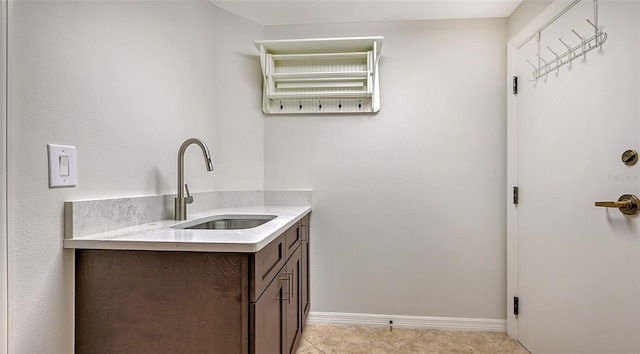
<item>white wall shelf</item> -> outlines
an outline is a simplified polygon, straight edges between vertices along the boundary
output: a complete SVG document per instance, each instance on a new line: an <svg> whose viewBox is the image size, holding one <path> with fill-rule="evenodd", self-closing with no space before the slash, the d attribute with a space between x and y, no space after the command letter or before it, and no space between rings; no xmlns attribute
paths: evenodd
<svg viewBox="0 0 640 354"><path fill-rule="evenodd" d="M256 47L260 50L263 75L263 111L268 114L321 113L368 113L377 112L380 108L378 65L383 37L340 38L281 40L267 40L255 42Z"/></svg>

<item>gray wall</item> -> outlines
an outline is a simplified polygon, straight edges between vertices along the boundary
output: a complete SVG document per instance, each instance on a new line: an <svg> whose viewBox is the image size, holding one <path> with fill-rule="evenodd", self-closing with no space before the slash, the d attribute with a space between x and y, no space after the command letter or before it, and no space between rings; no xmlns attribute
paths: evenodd
<svg viewBox="0 0 640 354"><path fill-rule="evenodd" d="M266 116L265 121L265 184L267 188L312 188L314 195L312 266L312 311L501 319L506 318L506 215L504 203L506 196L506 19L425 21L265 27L265 39L380 35L385 37L380 60L381 110L378 115L350 115Z"/></svg>
<svg viewBox="0 0 640 354"><path fill-rule="evenodd" d="M117 1L18 1L10 3L10 52L9 177L11 185L9 200L9 269L10 353L68 353L73 351L73 252L62 249L63 202L67 200L167 193L175 193L177 150L182 141L193 136L202 138L212 149L215 171L207 174L200 155L193 146L187 152L186 180L193 191L227 188L259 189L263 188L263 132L260 108L260 68L252 42L262 36L262 27L213 7L208 1ZM48 189L46 143L73 145L78 148L78 184L76 188Z"/></svg>

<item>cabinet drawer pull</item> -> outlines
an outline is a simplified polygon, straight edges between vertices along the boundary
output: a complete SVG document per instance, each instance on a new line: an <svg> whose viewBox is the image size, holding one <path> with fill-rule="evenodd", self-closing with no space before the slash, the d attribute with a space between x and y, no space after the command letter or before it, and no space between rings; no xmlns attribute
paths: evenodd
<svg viewBox="0 0 640 354"><path fill-rule="evenodd" d="M282 274L286 275L278 279L283 280L287 280L287 289L286 293L287 297L287 300L290 305L291 301L291 298L294 296L293 291L292 280L293 282L293 271L291 272L285 272Z"/></svg>
<svg viewBox="0 0 640 354"><path fill-rule="evenodd" d="M290 295L290 299L296 296L294 294L295 282L295 272L293 269L290 273L291 275L291 279L290 284L291 282ZM290 304L290 301L289 302Z"/></svg>

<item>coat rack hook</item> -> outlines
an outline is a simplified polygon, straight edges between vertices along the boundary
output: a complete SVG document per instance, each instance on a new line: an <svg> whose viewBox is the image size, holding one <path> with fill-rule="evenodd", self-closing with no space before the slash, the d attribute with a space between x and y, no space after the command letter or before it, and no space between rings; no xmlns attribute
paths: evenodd
<svg viewBox="0 0 640 354"><path fill-rule="evenodd" d="M578 34L574 29L571 29L571 30L584 44L584 40L583 37Z"/></svg>
<svg viewBox="0 0 640 354"><path fill-rule="evenodd" d="M596 47L600 47L600 46L606 39L606 33L601 32L598 28L593 22L588 19L585 20L595 29L595 31Z"/></svg>
<svg viewBox="0 0 640 354"><path fill-rule="evenodd" d="M570 30L579 38L580 38L582 44L581 49L582 49L582 53L578 55L582 55L586 54L585 45L586 43L583 37L578 34L574 29Z"/></svg>
<svg viewBox="0 0 640 354"><path fill-rule="evenodd" d="M606 41L607 37L607 33L603 32L600 32L598 36L596 36L596 40L598 48L600 46Z"/></svg>
<svg viewBox="0 0 640 354"><path fill-rule="evenodd" d="M545 71L544 75L547 76L549 72L549 64L545 59L540 56L540 54L536 54L545 64ZM539 69L538 72L540 71Z"/></svg>
<svg viewBox="0 0 640 354"><path fill-rule="evenodd" d="M280 110L284 109L283 108L283 105L281 100L280 102Z"/></svg>
<svg viewBox="0 0 640 354"><path fill-rule="evenodd" d="M562 38L558 38L559 41L569 50L571 50L571 47L562 40Z"/></svg>
<svg viewBox="0 0 640 354"><path fill-rule="evenodd" d="M338 108L341 109L342 107L341 100L339 100Z"/></svg>
<svg viewBox="0 0 640 354"><path fill-rule="evenodd" d="M301 101L299 101L299 109L303 109L301 108L303 107Z"/></svg>
<svg viewBox="0 0 640 354"><path fill-rule="evenodd" d="M567 51L568 56L568 60L571 61L572 61L575 56L576 55L572 53L572 48L566 43L561 39L563 38L558 38L559 41L567 48L568 52Z"/></svg>
<svg viewBox="0 0 640 354"><path fill-rule="evenodd" d="M548 46L547 47L547 48L550 52L554 54L555 58L556 68L559 68L560 64L562 64L558 54L554 51Z"/></svg>
<svg viewBox="0 0 640 354"><path fill-rule="evenodd" d="M319 100L319 104L318 105L319 109L323 109L322 108L321 100Z"/></svg>

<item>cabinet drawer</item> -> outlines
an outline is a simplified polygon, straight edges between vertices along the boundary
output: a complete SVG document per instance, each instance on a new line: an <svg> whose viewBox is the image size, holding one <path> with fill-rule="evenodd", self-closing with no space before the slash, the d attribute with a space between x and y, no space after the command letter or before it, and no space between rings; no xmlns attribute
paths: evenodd
<svg viewBox="0 0 640 354"><path fill-rule="evenodd" d="M301 243L302 237L301 226L300 228L301 223L299 221L295 224L286 231L285 236L286 253L285 256L288 259L294 252Z"/></svg>
<svg viewBox="0 0 640 354"><path fill-rule="evenodd" d="M258 252L250 255L250 288L249 301L256 301L271 281L285 264L286 260L285 232L279 236Z"/></svg>

